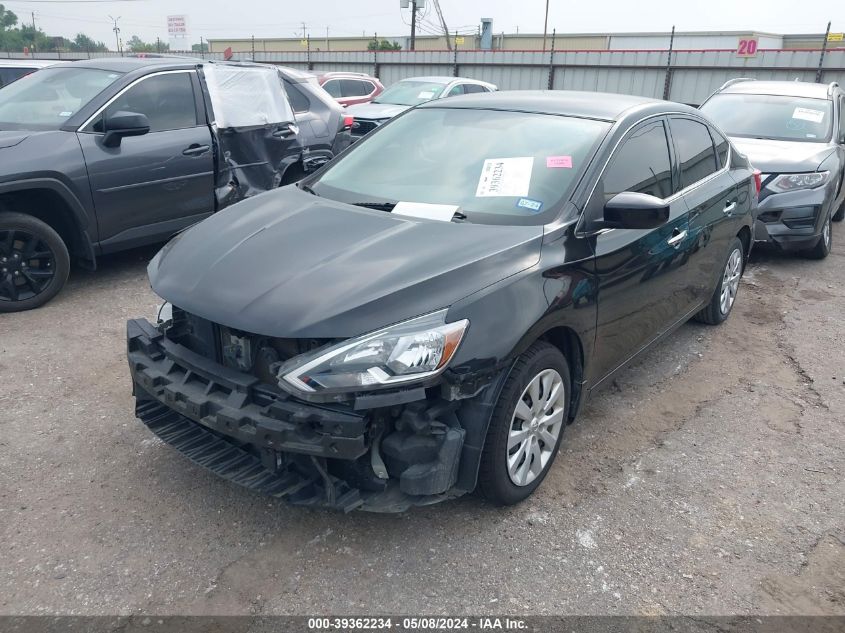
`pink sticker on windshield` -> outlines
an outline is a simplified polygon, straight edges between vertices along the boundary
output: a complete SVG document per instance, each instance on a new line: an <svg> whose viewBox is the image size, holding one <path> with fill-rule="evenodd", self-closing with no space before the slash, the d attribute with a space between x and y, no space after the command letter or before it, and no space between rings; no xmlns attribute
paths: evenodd
<svg viewBox="0 0 845 633"><path fill-rule="evenodd" d="M551 156L546 158L546 162L547 168L566 168L570 169L573 168L572 160L572 156Z"/></svg>

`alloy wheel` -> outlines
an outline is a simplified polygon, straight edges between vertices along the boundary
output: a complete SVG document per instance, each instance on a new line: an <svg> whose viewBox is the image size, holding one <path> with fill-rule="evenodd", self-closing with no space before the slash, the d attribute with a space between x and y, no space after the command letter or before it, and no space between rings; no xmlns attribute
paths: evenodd
<svg viewBox="0 0 845 633"><path fill-rule="evenodd" d="M742 255L739 249L735 249L731 254L726 265L723 277L720 301L720 310L723 315L728 314L735 300L742 272Z"/></svg>
<svg viewBox="0 0 845 633"><path fill-rule="evenodd" d="M16 302L30 299L46 290L54 278L56 265L54 254L42 237L23 229L0 229L0 301Z"/></svg>
<svg viewBox="0 0 845 633"><path fill-rule="evenodd" d="M510 479L516 486L527 486L541 475L553 456L564 422L566 389L561 375L555 369L547 369L542 371L531 380L522 393L512 416L507 445L507 466Z"/></svg>
<svg viewBox="0 0 845 633"><path fill-rule="evenodd" d="M823 239L826 247L829 251L831 244L831 217L829 216L826 221L823 230Z"/></svg>

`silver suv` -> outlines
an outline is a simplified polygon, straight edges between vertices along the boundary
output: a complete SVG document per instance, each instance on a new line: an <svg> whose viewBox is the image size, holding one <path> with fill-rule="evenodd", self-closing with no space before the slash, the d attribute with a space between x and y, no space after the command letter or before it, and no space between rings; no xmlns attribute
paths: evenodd
<svg viewBox="0 0 845 633"><path fill-rule="evenodd" d="M787 251L796 251L807 258L824 259L831 251L831 221L841 221L845 214L845 93L835 82L827 85L806 82L762 81L741 78L728 81L701 106L701 110L727 134L736 146L763 174L754 239L773 243Z"/></svg>

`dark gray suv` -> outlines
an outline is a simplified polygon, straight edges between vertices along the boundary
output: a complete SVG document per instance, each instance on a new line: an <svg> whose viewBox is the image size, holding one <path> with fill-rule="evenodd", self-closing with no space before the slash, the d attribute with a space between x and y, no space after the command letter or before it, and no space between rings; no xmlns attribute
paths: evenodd
<svg viewBox="0 0 845 633"><path fill-rule="evenodd" d="M763 173L754 239L773 243L787 251L796 251L807 258L824 259L831 251L831 221L841 221L845 214L845 93L835 82L827 85L806 82L762 81L741 78L729 81L701 106L701 110L726 132L739 151L747 155L753 165Z"/></svg>

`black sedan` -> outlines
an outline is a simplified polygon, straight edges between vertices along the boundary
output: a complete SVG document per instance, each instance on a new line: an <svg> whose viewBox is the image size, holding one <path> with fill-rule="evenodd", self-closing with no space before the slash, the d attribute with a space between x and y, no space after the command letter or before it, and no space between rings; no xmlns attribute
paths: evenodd
<svg viewBox="0 0 845 633"><path fill-rule="evenodd" d="M559 449L564 430L590 396L627 363L690 318L716 325L729 317L752 241L752 214L759 192L759 177L723 134L696 110L682 105L621 95L568 92L519 92L460 97L428 103L402 114L302 183L256 196L214 216L173 239L148 266L152 287L164 300L157 325L139 319L128 323L128 350L138 417L155 433L196 462L239 484L300 504L390 512L439 501L478 489L494 503L511 504L527 498L543 481Z"/></svg>

